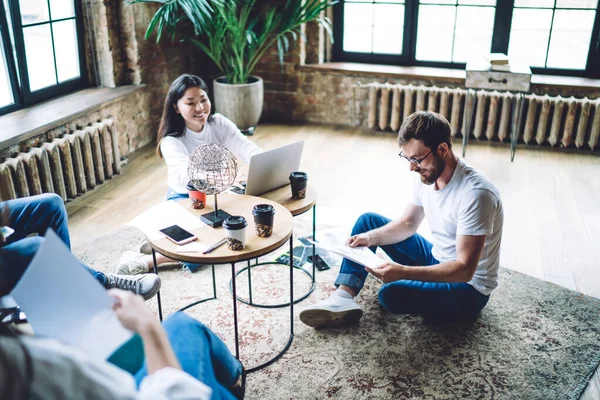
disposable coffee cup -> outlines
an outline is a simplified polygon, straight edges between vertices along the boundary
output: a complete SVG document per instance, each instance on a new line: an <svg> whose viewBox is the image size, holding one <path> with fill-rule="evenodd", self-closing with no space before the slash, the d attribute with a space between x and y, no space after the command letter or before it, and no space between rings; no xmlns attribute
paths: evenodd
<svg viewBox="0 0 600 400"><path fill-rule="evenodd" d="M192 208L197 209L201 209L205 207L206 201L206 194L198 190L189 182L186 187Z"/></svg>
<svg viewBox="0 0 600 400"><path fill-rule="evenodd" d="M275 209L272 205L268 204L259 204L254 206L252 213L254 218L255 226L255 232L258 237L262 237L264 238L269 237L272 235L274 220Z"/></svg>
<svg viewBox="0 0 600 400"><path fill-rule="evenodd" d="M227 240L227 245L230 250L240 250L244 249L246 241L246 231L247 223L246 219L242 216L230 216L223 222L223 226Z"/></svg>
<svg viewBox="0 0 600 400"><path fill-rule="evenodd" d="M306 194L307 184L308 177L306 173L298 171L291 173L289 177L290 182L291 186L292 196L293 199L301 199L305 198Z"/></svg>

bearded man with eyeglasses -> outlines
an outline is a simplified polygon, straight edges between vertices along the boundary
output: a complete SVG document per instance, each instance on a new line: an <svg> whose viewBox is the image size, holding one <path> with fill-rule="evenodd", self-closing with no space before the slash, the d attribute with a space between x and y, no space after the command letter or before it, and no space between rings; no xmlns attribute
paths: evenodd
<svg viewBox="0 0 600 400"><path fill-rule="evenodd" d="M399 131L398 139L401 150L399 156L407 162L410 170L417 173L419 179L415 179L412 198L399 219L392 220L375 213L366 213L359 217L346 244L351 247L367 246L374 253L379 246L392 261L384 261L377 267L366 267L345 258L335 283L337 289L329 298L302 310L299 317L307 325L318 328L358 322L364 312L354 299L362 288L369 272L383 283L378 295L380 302L390 313L420 315L437 321L449 321L476 317L488 302L490 294L498 285L499 257L503 223L503 207L498 190L487 178L455 155L452 150L451 131L448 121L441 115L431 112L416 112L406 118ZM426 216L433 236L431 243L416 232Z"/></svg>

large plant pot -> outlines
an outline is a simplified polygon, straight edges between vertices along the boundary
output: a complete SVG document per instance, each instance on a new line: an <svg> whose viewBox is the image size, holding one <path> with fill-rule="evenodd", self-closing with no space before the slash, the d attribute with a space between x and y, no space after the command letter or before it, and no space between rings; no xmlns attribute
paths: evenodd
<svg viewBox="0 0 600 400"><path fill-rule="evenodd" d="M251 76L248 84L229 84L226 77L222 76L214 80L213 84L215 110L234 122L237 126L244 134L249 135L253 133L261 115L263 106L263 80L255 76Z"/></svg>

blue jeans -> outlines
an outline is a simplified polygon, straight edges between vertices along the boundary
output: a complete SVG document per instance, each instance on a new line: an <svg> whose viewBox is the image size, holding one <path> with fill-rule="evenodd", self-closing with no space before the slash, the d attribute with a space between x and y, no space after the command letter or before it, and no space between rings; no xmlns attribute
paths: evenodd
<svg viewBox="0 0 600 400"><path fill-rule="evenodd" d="M68 219L64 203L57 194L45 194L0 202L0 210L4 209L8 210L8 221L4 222L15 231L7 240L4 246L0 248L0 297L8 294L16 284L24 272L43 241L43 236L49 228L54 230L65 244L70 248L70 239L68 229ZM83 266L91 272L102 285L106 287L106 278L104 274L93 270L84 265ZM32 234L37 234L38 236L27 237Z"/></svg>
<svg viewBox="0 0 600 400"><path fill-rule="evenodd" d="M177 200L182 199L189 198L189 196L186 192L185 194L178 193L174 191L170 188L168 188L167 195L167 201L172 200ZM195 272L202 264L198 264L185 262L180 262L181 266L185 269L187 269L191 272Z"/></svg>
<svg viewBox="0 0 600 400"><path fill-rule="evenodd" d="M482 310L489 300L489 296L482 294L467 283L428 282L412 280L400 280L384 284L379 291L378 298L383 307L395 314L405 314L420 315L437 320L454 320L474 317ZM416 234L399 243L381 246L382 250L395 262L409 266L427 266L439 264L432 254L432 244L418 234ZM334 285L345 285L354 289L358 293L362 288L368 274L363 266L354 262L344 259L338 276ZM378 214L372 213L367 213L360 216L353 228L352 235L363 233L386 225L390 220ZM369 249L375 253L378 246L374 246Z"/></svg>
<svg viewBox="0 0 600 400"><path fill-rule="evenodd" d="M242 365L231 353L221 339L208 328L196 320L181 312L176 312L164 321L163 325L171 345L184 371L213 389L212 399L235 399L227 388L231 387L236 383L242 372ZM148 375L146 361L135 376L138 387L143 378Z"/></svg>
<svg viewBox="0 0 600 400"><path fill-rule="evenodd" d="M170 188L168 188L167 195L167 201L170 200L177 200L187 198L189 198L189 195L186 193L182 194L174 191Z"/></svg>

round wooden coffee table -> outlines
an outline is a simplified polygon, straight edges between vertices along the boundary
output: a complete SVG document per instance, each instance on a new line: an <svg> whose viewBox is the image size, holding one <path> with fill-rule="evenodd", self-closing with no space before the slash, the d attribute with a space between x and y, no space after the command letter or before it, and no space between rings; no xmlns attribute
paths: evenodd
<svg viewBox="0 0 600 400"><path fill-rule="evenodd" d="M158 238L146 237L152 249L152 253L154 264L154 272L158 274L156 263L156 252L175 260L199 264L212 264L213 288L213 297L203 299L189 304L180 309L181 311L206 301L216 299L216 288L214 268L215 264L231 264L235 344L235 355L239 360L239 340L237 310L237 296L235 280L236 274L235 263L251 260L272 252L289 241L290 252L293 252L293 216L282 204L260 197L233 194L219 195L219 209L226 211L231 215L243 215L248 222L245 248L240 251L229 250L228 245L223 245L207 254L198 253L178 253L176 244L164 237ZM274 220L273 233L268 239L255 236L252 209L257 204L270 204L275 208L276 216ZM253 372L269 365L274 362L284 354L290 346L293 340L293 323L294 319L293 308L294 301L293 290L293 263L290 259L290 337L282 351L266 362L256 367L246 368L247 372ZM223 227L213 228L207 225L191 230L202 244L211 245L223 239L225 235ZM203 214L214 211L210 201L204 209L196 210L191 208L189 199L181 199L178 203L193 215L199 217ZM162 311L159 291L157 297L159 308L159 315L162 321Z"/></svg>

